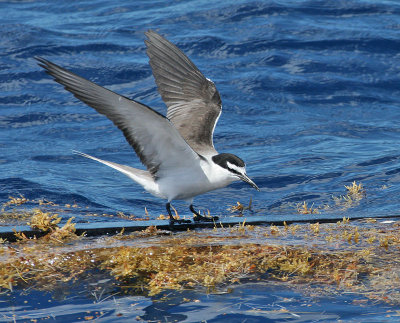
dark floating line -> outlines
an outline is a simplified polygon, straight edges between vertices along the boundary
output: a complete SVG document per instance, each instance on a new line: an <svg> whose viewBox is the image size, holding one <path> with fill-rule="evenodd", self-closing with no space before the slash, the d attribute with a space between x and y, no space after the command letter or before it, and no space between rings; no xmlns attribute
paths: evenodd
<svg viewBox="0 0 400 323"><path fill-rule="evenodd" d="M364 215L349 216L341 215L335 215L328 218L324 218L311 214L300 214L296 215L271 215L267 217L263 216L235 217L225 219L212 223L206 222L202 223L174 224L172 229L167 220L133 221L121 221L110 223L94 223L76 224L76 235L84 234L89 237L105 235L115 235L121 232L122 230L126 233L144 230L151 226L156 226L157 229L171 231L182 231L200 229L204 228L225 227L233 226L241 224L245 221L246 225L275 225L280 226L284 224L303 223L333 223L341 220L345 217L354 220L372 218L378 219L391 218L399 218L400 214L385 215L369 217ZM0 227L0 238L5 239L9 242L13 242L17 241L15 232L23 233L28 239L40 238L48 233L37 230L33 230L30 226L25 225L21 226L8 226Z"/></svg>

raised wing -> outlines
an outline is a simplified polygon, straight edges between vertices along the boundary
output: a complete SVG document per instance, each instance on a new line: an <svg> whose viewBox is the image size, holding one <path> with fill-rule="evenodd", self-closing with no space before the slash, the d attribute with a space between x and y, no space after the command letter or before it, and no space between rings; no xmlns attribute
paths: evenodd
<svg viewBox="0 0 400 323"><path fill-rule="evenodd" d="M177 156L179 156L179 167L193 167L193 162L199 158L198 154L186 143L170 121L160 114L148 107L138 102L129 99L83 78L43 58L37 57L40 66L44 68L49 75L53 76L56 81L61 84L77 98L93 108L98 112L108 117L123 133L128 143L132 146L142 162L147 168L151 175L156 179L160 173L169 169L177 167Z"/></svg>
<svg viewBox="0 0 400 323"><path fill-rule="evenodd" d="M184 53L183 53L173 44L158 34L153 31L148 31L145 35L149 38L145 41L147 48L147 52L158 89L162 97L168 108L167 117L174 125L178 130L182 136L195 151L201 154L207 155L216 153L213 144L213 134L216 123L221 113L221 101L220 96L213 82L205 77Z"/></svg>

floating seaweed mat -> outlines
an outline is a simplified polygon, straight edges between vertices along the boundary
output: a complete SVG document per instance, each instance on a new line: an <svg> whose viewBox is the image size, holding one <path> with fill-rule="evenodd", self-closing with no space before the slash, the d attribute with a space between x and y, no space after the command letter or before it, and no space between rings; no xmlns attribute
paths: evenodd
<svg viewBox="0 0 400 323"><path fill-rule="evenodd" d="M342 219L344 213L350 220L361 219L371 217L367 212L357 213L348 211L358 205L366 196L366 191L362 184L354 182L350 185L345 186L346 194L333 197L333 205L328 204L318 207L310 206L305 202L289 206L298 213L292 214L273 214L257 216L250 213L248 217L243 216L245 211L252 211L252 203L251 198L248 205L244 205L239 202L228 209L233 216L222 217L219 221L212 223L202 223L176 224L172 227L169 226L168 216L160 215L157 220L151 220L145 208L145 218L132 215L126 215L118 211L116 215L104 215L109 216L105 222L85 223L74 224L74 232L79 235L85 233L86 236L113 235L123 230L127 232L142 231L149 227L156 227L162 230L180 231L238 225L244 222L251 225L279 225L295 223L317 223L336 222ZM67 204L63 206L44 199L30 200L21 195L17 197L10 196L8 201L2 204L1 217L4 221L33 219L27 225L7 226L0 226L0 239L12 242L18 240L17 232L27 238L38 238L46 235L48 230L56 227L62 218L57 215L64 212L64 218L68 218L65 212L74 214L83 208L79 206ZM399 213L374 216L378 218L389 218L400 217ZM29 205L30 209L19 208L23 205ZM176 218L180 217L174 208ZM114 221L116 217L120 219L130 219ZM98 217L97 213L91 215ZM183 218L191 218L191 215ZM68 221L72 221L71 216Z"/></svg>
<svg viewBox="0 0 400 323"><path fill-rule="evenodd" d="M244 223L228 226L220 225L210 229L172 233L152 226L143 231L121 232L113 236L89 237L75 233L73 223L69 222L62 227L55 225L41 238L29 239L23 234L16 232L18 242L12 243L5 241L0 245L0 289L7 290L21 289L27 292L35 289L44 291L71 290L76 286L85 291L85 285L93 284L93 279L107 281L105 288L111 294L116 291L137 295L154 295L168 289L183 290L201 288L216 292L225 286L252 280L278 281L306 293L312 290L321 293L356 293L366 298L400 305L400 222L396 219L368 219L351 221L345 218L335 223L311 223L255 226Z"/></svg>
<svg viewBox="0 0 400 323"><path fill-rule="evenodd" d="M279 225L295 223L327 223L339 221L343 219L343 215L327 214L293 214L289 215L276 215L260 216L238 217L227 217L213 223L201 222L185 224L175 224L170 228L168 220L127 221L117 221L89 223L79 223L75 224L75 232L79 235L85 233L86 236L113 235L119 233L122 229L126 232L142 231L149 227L156 227L161 230L184 231L205 228L223 227L239 225L243 223L250 225ZM33 228L28 225L21 225L17 226L0 226L0 238L13 242L17 240L14 232L19 232L23 234L28 238L40 237L44 236L47 232ZM366 214L350 215L347 217L352 220L368 218ZM374 218L393 218L400 217L400 215L387 215L377 216Z"/></svg>

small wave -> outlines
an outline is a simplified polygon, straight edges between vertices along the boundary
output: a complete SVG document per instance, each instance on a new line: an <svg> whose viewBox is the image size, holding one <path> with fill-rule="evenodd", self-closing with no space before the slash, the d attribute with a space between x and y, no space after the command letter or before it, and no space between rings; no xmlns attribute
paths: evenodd
<svg viewBox="0 0 400 323"><path fill-rule="evenodd" d="M42 188L42 185L36 182L16 177L6 178L0 179L0 199L4 201L8 200L9 196L19 196L20 194L30 200L45 199L60 205L71 204L77 204L94 208L104 209L107 208L103 205L93 202L84 196L79 194L67 192L58 192Z"/></svg>
<svg viewBox="0 0 400 323"><path fill-rule="evenodd" d="M356 166L364 167L369 166L373 166L387 163L399 160L400 156L384 156L386 157L382 157L374 159L360 163L356 164Z"/></svg>
<svg viewBox="0 0 400 323"><path fill-rule="evenodd" d="M52 124L56 122L80 122L89 120L93 118L91 115L77 114L54 114L46 112L40 113L29 113L21 115L16 115L10 116L0 117L0 128L24 128L37 126L41 125Z"/></svg>

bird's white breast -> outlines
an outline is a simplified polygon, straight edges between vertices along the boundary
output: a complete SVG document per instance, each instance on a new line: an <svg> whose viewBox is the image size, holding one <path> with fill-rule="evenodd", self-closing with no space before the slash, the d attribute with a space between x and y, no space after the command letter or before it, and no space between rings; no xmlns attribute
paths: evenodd
<svg viewBox="0 0 400 323"><path fill-rule="evenodd" d="M157 181L158 186L161 194L166 197L169 201L174 200L189 200L196 196L215 189L224 187L236 180L231 174L230 172L219 166L208 158L205 160L199 160L199 162L193 163L190 168L182 168L178 167L170 170L167 174L163 174Z"/></svg>

